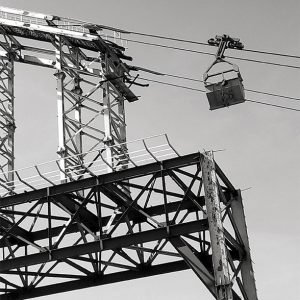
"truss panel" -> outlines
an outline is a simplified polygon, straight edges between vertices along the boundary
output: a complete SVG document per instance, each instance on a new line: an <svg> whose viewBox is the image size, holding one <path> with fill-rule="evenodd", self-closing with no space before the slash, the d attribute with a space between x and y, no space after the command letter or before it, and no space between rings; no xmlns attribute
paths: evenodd
<svg viewBox="0 0 300 300"><path fill-rule="evenodd" d="M239 214L236 210L233 217L231 201L238 194L223 173L216 168L217 187L220 197L221 218L224 229L224 248L227 254L228 272L228 282L219 282L214 271L212 239L208 233L211 228L205 199L202 164L204 157L200 152L192 154L116 172L74 181L43 189L4 198L0 205L1 212L7 206L15 205L16 219L15 224L2 218L0 246L2 250L0 268L2 285L3 299L10 299L18 296L23 299L64 291L176 271L190 267L209 289L216 299L220 299L218 290L222 287L232 287L232 299L255 299L247 291L241 273L241 266L247 257L244 243L235 220ZM131 194L123 192L130 187ZM84 191L84 195L76 191Z"/></svg>

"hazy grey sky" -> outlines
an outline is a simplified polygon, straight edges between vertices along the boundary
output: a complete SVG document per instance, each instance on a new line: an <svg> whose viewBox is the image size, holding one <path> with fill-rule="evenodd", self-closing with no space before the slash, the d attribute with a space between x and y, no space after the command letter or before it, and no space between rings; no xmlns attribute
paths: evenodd
<svg viewBox="0 0 300 300"><path fill-rule="evenodd" d="M227 149L217 153L215 158L236 187L243 189L250 187L243 195L259 299L296 299L300 294L299 282L300 272L299 252L300 240L299 233L300 139L299 112L287 111L251 103L247 103L216 111L209 111L205 94L154 84L148 88L135 90L141 97L140 101L126 105L128 130L128 140L166 132L177 149L184 154L205 149ZM197 0L152 0L102 1L90 0L80 1L2 0L0 5L69 17L131 30L206 42L210 37L225 33L241 39L247 49L264 50L299 55L300 41L299 0L254 0L250 1L224 0L201 1ZM56 127L55 79L51 71L17 65L16 70L16 154L18 167L53 159L57 148ZM191 270L172 274L50 296L41 299L114 299L146 300L153 299L212 299ZM133 64L159 71L201 79L213 57L209 56L163 49L129 43L127 54L134 57ZM239 61L235 61L240 67L246 88L296 97L300 97L299 88L300 70ZM300 60L246 53L231 52L232 55L300 66ZM247 97L251 99L300 108L299 102L249 93ZM180 44L184 47L214 52L215 48ZM177 80L176 83L203 89L202 83L194 84ZM167 44L166 40L158 42Z"/></svg>

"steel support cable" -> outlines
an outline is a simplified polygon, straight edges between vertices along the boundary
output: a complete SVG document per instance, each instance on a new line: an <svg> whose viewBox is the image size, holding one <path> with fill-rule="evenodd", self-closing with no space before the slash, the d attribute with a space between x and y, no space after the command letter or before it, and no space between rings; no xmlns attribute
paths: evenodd
<svg viewBox="0 0 300 300"><path fill-rule="evenodd" d="M139 77L139 79L147 81L161 84L185 89L199 92L203 92L206 93L206 91L185 86L174 84L164 82L145 78ZM261 101L252 100L250 99L246 99L247 102L250 102L264 105L271 106L283 109L289 110L296 111L300 112L300 109L289 107L273 104Z"/></svg>
<svg viewBox="0 0 300 300"><path fill-rule="evenodd" d="M191 49L184 48L180 47L169 46L155 43L145 42L129 39L126 38L125 40L129 42L137 43L152 46L163 48L188 52L199 54L203 54L212 56L216 55L213 53L202 51ZM296 66L292 65L278 63L265 61L253 59L243 58L230 56L226 56L227 58L239 60L244 61L259 63L264 64L291 68L296 69L300 69L300 66Z"/></svg>
<svg viewBox="0 0 300 300"><path fill-rule="evenodd" d="M160 44L134 40L125 38L124 40L130 42L152 46L163 48L188 52L213 56L215 56L215 54L213 53L179 47L164 45ZM254 59L243 58L230 56L226 56L227 58L239 60L264 64L277 66L284 67L292 68L296 69L300 69L300 66L296 66L292 65L270 62ZM255 50L241 50L239 51L244 51L260 53L267 54L274 54L275 56L275 53L268 52ZM300 58L299 56L295 56L287 54L281 54L277 53L276 55L283 56L287 57ZM193 42L194 44L198 44L210 46L208 43ZM115 39L115 37L107 35L100 34L100 36L111 38ZM182 42L186 40L167 38L170 40L178 41L182 41ZM127 32L129 33L136 34L132 32L131 32ZM155 35L148 35L151 36L155 37ZM186 41L191 43L193 41Z"/></svg>
<svg viewBox="0 0 300 300"><path fill-rule="evenodd" d="M300 101L300 98L288 96L272 93L260 91L255 90L251 89L245 89L245 91L247 91L260 94L266 95L283 98L291 100ZM177 75L165 73L159 73L163 76L175 78L182 79L190 81L199 82L203 83L204 81L199 79L188 77Z"/></svg>
<svg viewBox="0 0 300 300"><path fill-rule="evenodd" d="M143 44L145 45L158 47L187 52L206 55L215 56L215 54L213 53L208 52L185 48L172 46L164 45L156 43L153 43L141 41L130 39L125 38L123 40L134 43ZM240 57L226 56L227 58L251 62L264 64L290 68L296 69L300 69L300 66L296 66L292 65L265 61L254 59L242 58ZM277 55L281 56L297 58L300 58L300 57L287 54L280 54L278 53ZM247 50L250 52L262 53L267 54L271 54L271 52L267 52L255 50ZM107 35L101 34L98 35L102 37L116 39L115 37ZM211 45L199 42L198 44L204 45L211 46ZM169 39L173 40L177 41L176 40L180 41L180 39L176 39L170 38ZM245 50L239 50L242 51L247 51ZM130 33L132 32L128 32L126 33Z"/></svg>
<svg viewBox="0 0 300 300"><path fill-rule="evenodd" d="M174 84L170 83L168 83L161 81L149 79L141 77L139 77L139 79L144 80L150 82L158 83L161 84L170 86L177 87L190 90L201 92L207 92L204 90L198 89L185 86L181 85Z"/></svg>
<svg viewBox="0 0 300 300"><path fill-rule="evenodd" d="M211 46L213 45L210 45L206 42L195 41L186 39L172 37L154 34L150 34L146 33L131 31L119 29L114 29L114 28L103 25L103 29L108 29L125 34L130 34L139 36L148 37L166 40L185 43L197 45ZM248 49L234 49L245 52L249 52L261 54L271 55L275 56L293 58L300 59L300 56L289 54L279 53L260 50ZM75 24L69 25L61 24L57 25L58 27L71 26L75 26L73 27L80 26L88 25L91 23L87 23L82 21L82 23L80 24ZM133 42L137 42L138 41L129 40L125 38L124 40L125 40ZM98 26L101 27L101 25ZM69 19L72 20L74 19ZM116 37L111 37L114 38Z"/></svg>
<svg viewBox="0 0 300 300"><path fill-rule="evenodd" d="M264 105L271 106L283 109L296 111L300 112L300 109L293 108L279 105L269 103L255 100L247 99L245 100L248 102L250 102Z"/></svg>
<svg viewBox="0 0 300 300"><path fill-rule="evenodd" d="M166 36L151 34L144 33L138 32L134 32L130 31L130 34L141 36L150 37L167 40L181 42L199 45L212 46L207 43L203 42L190 40L177 38L170 37ZM263 51L261 50L245 49L240 50L240 51L257 53L262 54L277 56L293 58L295 58L299 59L300 57L300 56L295 55L287 54L273 52ZM234 50L238 50L240 49L236 49Z"/></svg>

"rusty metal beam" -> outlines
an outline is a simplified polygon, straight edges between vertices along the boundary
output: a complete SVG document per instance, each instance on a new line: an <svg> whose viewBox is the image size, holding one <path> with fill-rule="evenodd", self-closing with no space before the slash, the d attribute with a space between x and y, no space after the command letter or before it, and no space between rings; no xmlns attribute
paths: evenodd
<svg viewBox="0 0 300 300"><path fill-rule="evenodd" d="M212 253L214 273L214 277L216 289L216 298L219 300L231 300L233 299L229 269L228 266L227 253L225 241L220 204L220 200L218 194L218 186L213 155L212 151L205 153L201 164L202 166L202 172L205 195L206 206L212 249Z"/></svg>

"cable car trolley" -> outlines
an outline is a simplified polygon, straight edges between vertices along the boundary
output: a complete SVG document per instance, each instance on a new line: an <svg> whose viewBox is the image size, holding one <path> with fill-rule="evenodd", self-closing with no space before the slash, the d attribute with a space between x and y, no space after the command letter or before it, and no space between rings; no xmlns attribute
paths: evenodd
<svg viewBox="0 0 300 300"><path fill-rule="evenodd" d="M210 110L213 110L245 102L245 96L242 76L241 75L238 66L226 60L225 61L224 53L227 48L243 49L243 45L239 39L232 38L227 35L217 36L213 40L213 38L208 41L209 45L218 46L218 50L216 54L216 58L203 75L204 83L208 100L210 106ZM211 69L217 69L213 73Z"/></svg>

